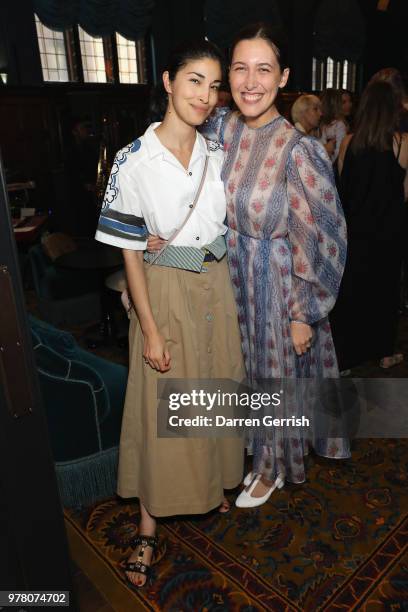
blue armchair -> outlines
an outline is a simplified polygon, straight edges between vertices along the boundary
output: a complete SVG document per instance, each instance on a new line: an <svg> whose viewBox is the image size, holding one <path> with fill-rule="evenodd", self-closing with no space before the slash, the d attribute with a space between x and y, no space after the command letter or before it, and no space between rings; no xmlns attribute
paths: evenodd
<svg viewBox="0 0 408 612"><path fill-rule="evenodd" d="M63 505L67 507L86 505L115 493L116 485L118 451L121 423L127 380L127 369L123 366L107 361L80 348L71 334L57 329L30 316L30 322L34 352L46 414L60 492Z"/></svg>

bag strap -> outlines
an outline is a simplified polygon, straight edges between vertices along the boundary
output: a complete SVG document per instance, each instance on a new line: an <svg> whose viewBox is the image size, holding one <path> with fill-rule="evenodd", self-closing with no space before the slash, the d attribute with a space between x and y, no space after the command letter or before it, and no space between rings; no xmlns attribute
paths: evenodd
<svg viewBox="0 0 408 612"><path fill-rule="evenodd" d="M175 239L180 233L187 223L195 209L202 191L203 186L205 181L209 160L209 156L207 152L205 159L204 167L199 186L196 192L193 203L190 207L189 211L180 227L171 235L166 243L155 256L150 262L152 266L155 262L163 253L167 248Z"/></svg>

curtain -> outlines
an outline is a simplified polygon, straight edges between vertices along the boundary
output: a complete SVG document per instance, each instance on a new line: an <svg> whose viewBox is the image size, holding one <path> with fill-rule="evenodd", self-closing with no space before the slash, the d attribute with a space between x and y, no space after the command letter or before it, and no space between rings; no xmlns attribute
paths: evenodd
<svg viewBox="0 0 408 612"><path fill-rule="evenodd" d="M336 61L342 61L347 60L355 62L361 60L365 43L365 21L357 1L355 0L322 0L316 14L314 38L314 54L317 59L323 60L329 57Z"/></svg>
<svg viewBox="0 0 408 612"><path fill-rule="evenodd" d="M279 8L276 0L257 0L254 2L248 2L248 0L207 0L205 4L205 18L206 34L210 40L222 48L225 49L229 47L236 33L243 27L252 23L260 21L268 22L270 25L282 28L283 26Z"/></svg>
<svg viewBox="0 0 408 612"><path fill-rule="evenodd" d="M105 36L118 32L126 38L132 40L137 40L143 37L151 23L154 4L154 0L33 0L34 10L43 24L52 29L61 31L78 24L89 34L95 36Z"/></svg>

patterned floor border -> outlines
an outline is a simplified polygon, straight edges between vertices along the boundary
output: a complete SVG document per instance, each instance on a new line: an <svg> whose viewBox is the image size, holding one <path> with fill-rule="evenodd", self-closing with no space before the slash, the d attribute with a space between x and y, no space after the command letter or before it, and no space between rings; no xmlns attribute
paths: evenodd
<svg viewBox="0 0 408 612"><path fill-rule="evenodd" d="M367 598L370 594L386 576L408 550L408 516L405 516L378 546L364 563L347 579L339 590L325 603L325 609L329 612L348 612L361 609Z"/></svg>
<svg viewBox="0 0 408 612"><path fill-rule="evenodd" d="M249 595L268 610L289 610L299 612L303 612L302 608L295 602L286 597L265 580L205 535L190 522L181 522L172 527L166 526L166 530L182 538L184 543L189 545L195 552L206 559L216 570L224 573L231 580L245 589ZM336 591L329 600L325 601L322 610L332 612L349 612L353 610L359 610L371 591L375 589L379 583L408 550L408 516L405 516L400 522L377 547L370 556Z"/></svg>
<svg viewBox="0 0 408 612"><path fill-rule="evenodd" d="M269 582L205 534L190 521L176 521L161 526L162 531L171 537L181 542L208 566L225 577L248 595L259 610L278 612L305 612L304 608L287 597ZM347 612L361 610L370 594L376 589L408 550L408 514L391 531L369 556L322 605L314 608L315 612L322 610L329 612ZM156 611L156 607L148 603L145 592L138 593L129 588L123 580L122 574L99 549L97 545L86 536L70 515L66 512L66 525L72 556L76 562L113 606L121 612Z"/></svg>

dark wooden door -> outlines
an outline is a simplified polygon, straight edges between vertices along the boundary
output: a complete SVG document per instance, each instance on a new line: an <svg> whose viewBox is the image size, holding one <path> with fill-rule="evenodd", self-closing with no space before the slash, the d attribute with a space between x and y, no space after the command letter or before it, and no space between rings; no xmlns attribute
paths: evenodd
<svg viewBox="0 0 408 612"><path fill-rule="evenodd" d="M17 261L17 255L11 227L5 188L3 166L0 158L0 565L0 590L54 590L71 591L71 610L77 609L73 592L66 535L48 437L44 411L40 395Z"/></svg>

